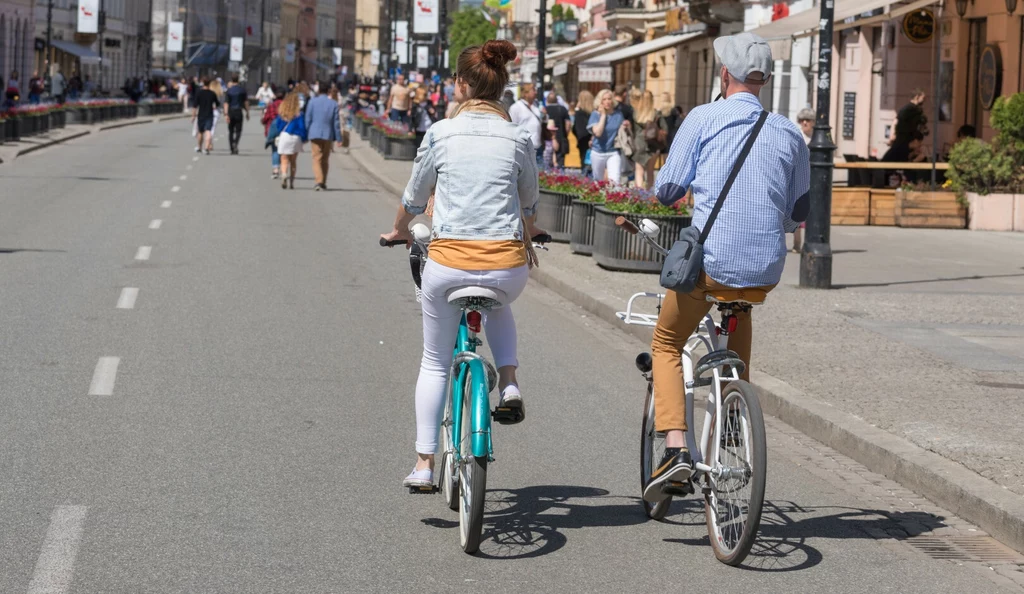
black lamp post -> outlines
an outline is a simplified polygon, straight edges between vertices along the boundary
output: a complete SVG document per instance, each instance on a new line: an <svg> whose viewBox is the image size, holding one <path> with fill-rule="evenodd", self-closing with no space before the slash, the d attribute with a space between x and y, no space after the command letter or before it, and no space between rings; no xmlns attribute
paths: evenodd
<svg viewBox="0 0 1024 594"><path fill-rule="evenodd" d="M830 244L830 226L834 145L831 138L830 113L834 8L831 1L820 2L820 15L817 106L816 121L811 142L809 146L811 171L810 188L810 210L806 223L806 237L802 252L799 279L799 286L826 289L831 288L832 266L832 252Z"/></svg>

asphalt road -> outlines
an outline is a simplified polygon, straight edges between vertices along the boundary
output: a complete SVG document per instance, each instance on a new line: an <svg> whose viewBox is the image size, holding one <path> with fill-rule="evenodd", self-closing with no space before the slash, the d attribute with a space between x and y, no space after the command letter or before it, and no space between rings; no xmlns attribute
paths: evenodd
<svg viewBox="0 0 1024 594"><path fill-rule="evenodd" d="M637 451L643 384L631 361L641 345L532 284L517 305L523 385L531 415L524 425L496 428L496 461L490 466L486 536L479 557L466 556L458 547L457 518L437 496L410 496L399 485L413 463L413 391L420 351L419 315L403 252L376 247L376 235L391 223L396 205L344 156L335 156L328 192L313 193L309 154L300 155L299 189L284 192L269 179L269 160L255 121L248 123L241 156L228 156L225 128L214 155L195 157L185 121L137 126L86 137L0 166L0 556L0 592L400 592L404 591L629 592L724 590L739 592L1010 592L1010 581L977 560L945 561L922 553L914 538L979 534L970 526L771 420L768 506L760 540L745 570L717 564L708 545L702 509L695 501L677 503L667 523L647 521L638 500Z"/></svg>

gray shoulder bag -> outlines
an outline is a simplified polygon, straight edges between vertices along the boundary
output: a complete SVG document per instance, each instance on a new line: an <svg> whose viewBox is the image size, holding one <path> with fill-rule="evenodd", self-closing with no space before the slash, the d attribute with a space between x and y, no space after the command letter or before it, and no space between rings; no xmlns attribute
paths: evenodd
<svg viewBox="0 0 1024 594"><path fill-rule="evenodd" d="M675 241L664 261L659 283L665 288L681 293L689 293L694 290L703 267L703 246L730 190L768 116L768 111L762 111L731 171L713 208L700 232L692 225L680 230L678 241Z"/></svg>

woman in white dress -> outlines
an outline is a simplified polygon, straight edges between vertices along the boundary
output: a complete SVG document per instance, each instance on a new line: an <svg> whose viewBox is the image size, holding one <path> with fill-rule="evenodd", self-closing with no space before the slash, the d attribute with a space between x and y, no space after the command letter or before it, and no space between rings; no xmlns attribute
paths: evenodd
<svg viewBox="0 0 1024 594"><path fill-rule="evenodd" d="M277 140L277 149L281 158L282 174L282 189L290 188L294 190L294 181L296 173L298 153L303 152L303 143L307 141L308 137L302 112L299 106L299 93L293 91L287 95L279 107L278 126L281 131Z"/></svg>

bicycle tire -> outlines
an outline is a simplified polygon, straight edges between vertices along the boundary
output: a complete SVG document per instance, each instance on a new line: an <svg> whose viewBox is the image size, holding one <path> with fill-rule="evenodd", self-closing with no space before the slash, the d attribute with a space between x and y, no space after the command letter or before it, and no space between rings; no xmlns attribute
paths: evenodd
<svg viewBox="0 0 1024 594"><path fill-rule="evenodd" d="M463 407L462 426L459 446L462 462L459 473L459 512L460 544L466 554L475 554L478 550L482 539L484 504L486 492L487 457L477 458L472 453L472 405L475 398L487 398L486 387L477 386L471 373L467 368L466 377L466 386L470 388L463 396ZM482 378L478 381L486 382L486 378Z"/></svg>
<svg viewBox="0 0 1024 594"><path fill-rule="evenodd" d="M458 474L456 470L453 440L451 438L453 414L453 390L449 389L446 400L443 419L440 431L439 446L442 454L441 459L440 474L438 482L447 507L452 511L459 511L459 489Z"/></svg>
<svg viewBox="0 0 1024 594"><path fill-rule="evenodd" d="M656 444L657 438L654 428L655 419L653 393L653 384L648 381L641 431L640 474L641 503L648 517L655 520L663 520L671 506L672 499L670 495L666 500L653 504L644 500L642 496L655 466L658 462L658 448ZM664 437L659 450L664 451Z"/></svg>
<svg viewBox="0 0 1024 594"><path fill-rule="evenodd" d="M737 414L746 417L746 431L739 422L739 435L733 430L736 425L730 419L723 423L722 435L715 431L705 454L705 463L713 468L717 467L718 461L711 459L716 448L725 452L730 446L734 450L742 449L749 458L749 475L740 480L728 479L721 482L734 481L744 487L749 485L750 493L746 501L746 513L741 529L737 531L734 525L724 532L718 514L722 499L716 495L718 488L712 485L712 477L707 475L707 484L710 488L706 491L705 502L706 520L710 542L717 560L731 566L738 566L745 560L757 536L762 511L766 480L767 448L763 414L755 389L746 381L739 380L729 383L723 392L722 410L730 410L733 402L743 403ZM716 416L722 412L717 410L711 421L717 426ZM715 448L715 444L724 442L727 447Z"/></svg>

